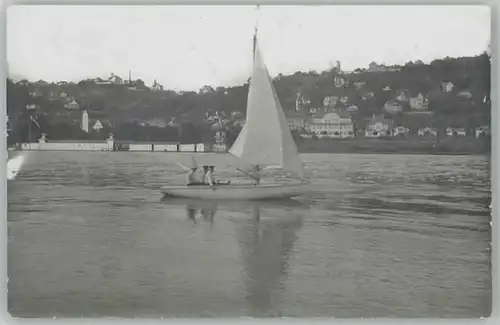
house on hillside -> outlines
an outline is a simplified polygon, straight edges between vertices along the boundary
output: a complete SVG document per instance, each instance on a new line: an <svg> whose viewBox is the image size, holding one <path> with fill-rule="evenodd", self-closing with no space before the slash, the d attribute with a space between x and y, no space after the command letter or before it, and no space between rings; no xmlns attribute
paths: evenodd
<svg viewBox="0 0 500 325"><path fill-rule="evenodd" d="M294 114L286 117L287 121L290 130L301 130L305 128L306 126L307 117L301 114Z"/></svg>
<svg viewBox="0 0 500 325"><path fill-rule="evenodd" d="M384 64L380 64L380 65L375 62L373 62L369 64L368 72L391 72L398 71L401 69L397 66L385 66Z"/></svg>
<svg viewBox="0 0 500 325"><path fill-rule="evenodd" d="M386 119L383 114L381 115L371 117L365 127L365 137L371 137L392 136L393 134L393 119Z"/></svg>
<svg viewBox="0 0 500 325"><path fill-rule="evenodd" d="M436 137L437 135L437 130L436 128L426 127L422 127L424 128L419 128L417 132L417 135L421 137L426 136L432 136Z"/></svg>
<svg viewBox="0 0 500 325"><path fill-rule="evenodd" d="M310 109L309 107L308 113L311 114L315 114L319 111L321 110L316 108L311 107Z"/></svg>
<svg viewBox="0 0 500 325"><path fill-rule="evenodd" d="M103 126L100 120L97 120L93 126L92 129L97 132L99 132L103 127Z"/></svg>
<svg viewBox="0 0 500 325"><path fill-rule="evenodd" d="M351 105L349 105L345 110L350 113L357 113L358 111L358 106L353 104Z"/></svg>
<svg viewBox="0 0 500 325"><path fill-rule="evenodd" d="M456 128L448 127L446 130L446 135L449 136L466 136L466 130L463 128Z"/></svg>
<svg viewBox="0 0 500 325"><path fill-rule="evenodd" d="M108 80L110 83L120 85L124 83L122 78L118 76L113 73L111 73L111 75L108 79Z"/></svg>
<svg viewBox="0 0 500 325"><path fill-rule="evenodd" d="M454 88L454 84L452 82L444 81L446 82L442 82L441 85L442 92L451 92L453 89Z"/></svg>
<svg viewBox="0 0 500 325"><path fill-rule="evenodd" d="M36 110L40 108L40 106L36 104L27 104L26 107L27 110Z"/></svg>
<svg viewBox="0 0 500 325"><path fill-rule="evenodd" d="M330 64L330 70L331 72L335 72L341 74L343 72L341 68L341 62L337 60L335 64L333 64L330 60L329 66Z"/></svg>
<svg viewBox="0 0 500 325"><path fill-rule="evenodd" d="M366 100L373 99L375 96L374 92L367 92L363 94L361 98L362 100Z"/></svg>
<svg viewBox="0 0 500 325"><path fill-rule="evenodd" d="M405 89L400 89L399 91L398 89L395 99L402 102L408 102L409 100L409 91Z"/></svg>
<svg viewBox="0 0 500 325"><path fill-rule="evenodd" d="M306 106L310 104L310 100L305 98L304 97L299 91L296 96L295 105L295 111L298 112L303 110Z"/></svg>
<svg viewBox="0 0 500 325"><path fill-rule="evenodd" d="M78 102L74 99L64 105L65 108L69 110L79 110L80 108L80 104L79 106Z"/></svg>
<svg viewBox="0 0 500 325"><path fill-rule="evenodd" d="M413 97L410 97L409 101L410 107L411 109L418 110L426 110L428 107L428 96L424 96L420 91L417 96Z"/></svg>
<svg viewBox="0 0 500 325"><path fill-rule="evenodd" d="M470 91L466 90L462 90L457 93L457 97L464 100L471 100L473 97L472 93Z"/></svg>
<svg viewBox="0 0 500 325"><path fill-rule="evenodd" d="M312 116L311 120L307 123L305 128L308 133L312 133L320 138L324 137L335 138L343 138L354 137L354 128L352 120L350 114L341 112L330 111L325 113L324 112L320 112Z"/></svg>
<svg viewBox="0 0 500 325"><path fill-rule="evenodd" d="M378 72L383 71L382 67L375 62L372 62L369 64L368 71L373 72Z"/></svg>
<svg viewBox="0 0 500 325"><path fill-rule="evenodd" d="M337 96L326 96L323 101L323 106L326 107L335 107L336 103L337 104L339 97Z"/></svg>
<svg viewBox="0 0 500 325"><path fill-rule="evenodd" d="M488 125L482 125L484 126L480 126L475 129L475 134L476 138L478 138L482 136L485 136L490 135L490 129Z"/></svg>
<svg viewBox="0 0 500 325"><path fill-rule="evenodd" d="M337 89L338 88L345 86L347 84L347 80L344 77L340 75L336 75L334 78L334 85Z"/></svg>
<svg viewBox="0 0 500 325"><path fill-rule="evenodd" d="M210 86L206 85L202 87L199 92L200 94L204 94L213 93L214 91L214 89ZM156 84L156 79L155 82Z"/></svg>
<svg viewBox="0 0 500 325"><path fill-rule="evenodd" d="M399 113L403 111L403 107L402 106L398 101L394 100L388 100L384 105L384 110L389 113L391 114L395 114Z"/></svg>
<svg viewBox="0 0 500 325"><path fill-rule="evenodd" d="M155 79L154 81L151 89L154 91L163 91L163 86Z"/></svg>
<svg viewBox="0 0 500 325"><path fill-rule="evenodd" d="M409 134L410 131L409 128L403 126L399 126L395 128L394 127L393 134L395 136L401 135L405 135Z"/></svg>

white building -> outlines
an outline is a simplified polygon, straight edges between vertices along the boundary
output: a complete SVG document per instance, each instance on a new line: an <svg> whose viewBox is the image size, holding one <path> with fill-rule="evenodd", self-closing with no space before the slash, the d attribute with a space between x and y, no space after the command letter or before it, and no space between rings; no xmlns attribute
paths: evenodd
<svg viewBox="0 0 500 325"><path fill-rule="evenodd" d="M437 129L429 127L426 127L418 129L418 136L437 136Z"/></svg>
<svg viewBox="0 0 500 325"><path fill-rule="evenodd" d="M415 97L411 97L409 101L410 107L411 109L418 110L426 110L428 107L428 100L427 96L424 97L422 93L420 93Z"/></svg>
<svg viewBox="0 0 500 325"><path fill-rule="evenodd" d="M384 105L384 110L389 113L391 114L395 114L403 111L403 109L402 105L398 102L394 100L388 100Z"/></svg>
<svg viewBox="0 0 500 325"><path fill-rule="evenodd" d="M392 119L385 119L384 115L380 115L376 116L374 115L368 122L365 128L365 137L371 137L392 136L393 134L393 128L392 130L393 123Z"/></svg>
<svg viewBox="0 0 500 325"><path fill-rule="evenodd" d="M345 86L347 82L345 78L341 76L335 76L334 79L334 84L336 88L339 88Z"/></svg>
<svg viewBox="0 0 500 325"><path fill-rule="evenodd" d="M400 90L397 92L396 99L397 100L403 102L408 102L409 100L409 96L407 95L408 91L406 90Z"/></svg>
<svg viewBox="0 0 500 325"><path fill-rule="evenodd" d="M451 82L443 82L441 83L442 91L445 92L451 92L453 90L454 86L455 85Z"/></svg>
<svg viewBox="0 0 500 325"><path fill-rule="evenodd" d="M94 130L98 132L103 128L103 126L101 122L99 121L101 120L97 120L92 128Z"/></svg>
<svg viewBox="0 0 500 325"><path fill-rule="evenodd" d="M337 103L339 98L337 97L339 96L325 96L323 100L323 106L326 107L335 107L335 106Z"/></svg>
<svg viewBox="0 0 500 325"><path fill-rule="evenodd" d="M352 113L357 113L358 111L358 106L353 104L353 105L348 106L346 109L347 112Z"/></svg>
<svg viewBox="0 0 500 325"><path fill-rule="evenodd" d="M89 131L89 119L88 114L86 110L84 110L82 114L81 123L81 128L83 131L88 133Z"/></svg>
<svg viewBox="0 0 500 325"><path fill-rule="evenodd" d="M476 138L480 137L481 136L485 136L490 134L490 129L488 125L483 125L485 126L480 126L475 129L475 134Z"/></svg>
<svg viewBox="0 0 500 325"><path fill-rule="evenodd" d="M466 100L471 100L473 97L472 93L470 91L466 90L464 90L460 91L457 95L457 97L459 97Z"/></svg>
<svg viewBox="0 0 500 325"><path fill-rule="evenodd" d="M320 114L315 115L306 126L306 130L310 133L314 133L317 137L344 138L350 137L354 137L354 130L352 121L349 115L345 114L339 114L335 112L330 112L323 115L319 113Z"/></svg>
<svg viewBox="0 0 500 325"><path fill-rule="evenodd" d="M310 100L306 99L300 92L298 93L297 94L295 104L295 111L297 111L297 112L302 110L306 107L305 106L310 104Z"/></svg>
<svg viewBox="0 0 500 325"><path fill-rule="evenodd" d="M68 103L67 103L64 105L66 109L71 110L76 110L80 109L80 107L78 103L79 102L75 102L77 101L73 99L74 100L72 100Z"/></svg>
<svg viewBox="0 0 500 325"><path fill-rule="evenodd" d="M447 137L448 136L466 136L466 130L463 128L456 128L448 127L446 130Z"/></svg>
<svg viewBox="0 0 500 325"><path fill-rule="evenodd" d="M409 133L410 132L409 128L407 128L403 126L399 126L395 128L394 127L393 134L394 136L401 135L405 135Z"/></svg>

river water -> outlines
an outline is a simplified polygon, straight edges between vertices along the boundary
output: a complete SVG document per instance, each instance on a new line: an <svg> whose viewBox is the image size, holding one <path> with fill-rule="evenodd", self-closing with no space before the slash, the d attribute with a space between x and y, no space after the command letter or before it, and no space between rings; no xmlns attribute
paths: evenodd
<svg viewBox="0 0 500 325"><path fill-rule="evenodd" d="M129 153L29 152L22 172L8 184L8 309L14 317L269 317L327 317L348 318L371 317L487 317L491 309L490 227L489 222L490 184L488 158L480 156L456 156L321 154L302 155L312 186L310 191L293 201L220 203L186 200L162 200L157 187L183 181L182 170L176 163L187 156L175 153ZM219 178L233 177L223 165L216 170Z"/></svg>

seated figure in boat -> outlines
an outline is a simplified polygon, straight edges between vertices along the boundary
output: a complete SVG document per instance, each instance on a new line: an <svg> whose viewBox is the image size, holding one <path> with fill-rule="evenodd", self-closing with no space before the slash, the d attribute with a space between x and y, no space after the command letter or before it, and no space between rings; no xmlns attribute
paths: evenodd
<svg viewBox="0 0 500 325"><path fill-rule="evenodd" d="M197 169L197 167L192 167L191 169L186 176L187 178L186 184L189 186L190 185L203 185L203 183L197 180L195 173L196 173Z"/></svg>
<svg viewBox="0 0 500 325"><path fill-rule="evenodd" d="M203 166L207 168L205 171L204 179L205 183L211 186L215 186L216 183L214 178L213 176L214 166Z"/></svg>
<svg viewBox="0 0 500 325"><path fill-rule="evenodd" d="M250 176L254 181L254 185L258 185L260 184L261 176L260 171L261 169L259 165L253 165L252 168L252 172L251 170Z"/></svg>
<svg viewBox="0 0 500 325"><path fill-rule="evenodd" d="M207 181L207 174L209 171L209 166L205 165L203 167L203 175L202 180L203 184L210 184Z"/></svg>
<svg viewBox="0 0 500 325"><path fill-rule="evenodd" d="M229 185L230 183L230 181L224 181L216 180L213 174L215 169L215 166L211 165L212 166L208 166L208 170L205 174L205 183L211 186L220 185Z"/></svg>

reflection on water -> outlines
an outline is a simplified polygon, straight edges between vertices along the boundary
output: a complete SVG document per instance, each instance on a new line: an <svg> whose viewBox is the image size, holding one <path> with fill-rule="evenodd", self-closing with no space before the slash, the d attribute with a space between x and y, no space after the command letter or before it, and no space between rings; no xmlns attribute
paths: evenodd
<svg viewBox="0 0 500 325"><path fill-rule="evenodd" d="M213 224L215 216L217 209L217 205L211 205L198 208L196 204L192 203L194 204L187 204L186 207L186 211L188 219L192 221L194 223L196 223L198 218L202 218L204 221L209 222Z"/></svg>
<svg viewBox="0 0 500 325"><path fill-rule="evenodd" d="M260 215L261 211L259 205L254 205L251 212L252 216L247 222L240 224L237 230L237 236L241 248L243 260L245 280L247 291L246 297L250 308L249 314L256 316L281 316L280 309L276 310L278 307L278 297L274 297L284 290L282 285L287 276L288 265L287 261L297 238L296 233L298 229L302 226L302 222L301 218L292 218L279 222L273 222L266 224L260 223Z"/></svg>
<svg viewBox="0 0 500 325"><path fill-rule="evenodd" d="M364 317L487 317L491 308L490 220L488 207L491 197L487 158L476 156L325 155L305 155L306 172L311 178L311 190L295 200L251 202L160 199L159 187L183 182L175 154L97 153L61 153L33 152L16 178L8 183L8 309L15 317L222 317L263 316L355 318ZM227 169L218 168L218 177L232 179L240 176Z"/></svg>
<svg viewBox="0 0 500 325"><path fill-rule="evenodd" d="M307 206L293 200L277 200L265 202L235 201L230 205L246 208L245 213L249 217L235 222L236 229L235 234L240 248L243 268L241 274L246 289L247 313L255 317L272 317L281 316L279 300L279 294L283 289L283 281L287 279L288 259L297 238L296 233L302 225L302 214L291 214L284 218L274 218L262 221L261 214L266 213L266 209L283 209L291 206L307 208ZM187 219L196 224L200 219L213 225L215 215L220 204L209 202L200 203L195 200L181 200L185 203ZM163 201L171 204L176 200L168 199Z"/></svg>

